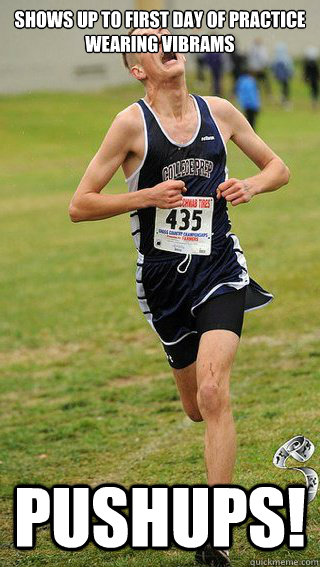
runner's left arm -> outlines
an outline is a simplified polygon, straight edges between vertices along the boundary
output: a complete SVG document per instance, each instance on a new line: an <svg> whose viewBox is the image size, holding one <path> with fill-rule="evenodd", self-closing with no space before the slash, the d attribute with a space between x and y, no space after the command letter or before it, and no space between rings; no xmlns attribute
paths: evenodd
<svg viewBox="0 0 320 567"><path fill-rule="evenodd" d="M257 135L243 115L232 104L227 101L220 99L218 111L223 123L227 123L230 129L229 134L230 138L257 166L261 171L257 174L242 180L231 178L220 184L218 188L218 198L223 197L234 206L250 201L253 196L263 193L273 191L288 183L290 175L289 170L280 157L276 155L266 143Z"/></svg>

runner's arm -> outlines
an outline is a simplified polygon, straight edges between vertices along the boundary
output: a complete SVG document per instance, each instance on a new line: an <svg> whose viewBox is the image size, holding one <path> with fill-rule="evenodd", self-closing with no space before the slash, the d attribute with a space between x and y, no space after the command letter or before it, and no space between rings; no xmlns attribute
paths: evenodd
<svg viewBox="0 0 320 567"><path fill-rule="evenodd" d="M289 169L284 163L258 135L254 131L243 115L229 102L223 100L223 108L219 107L219 111L230 127L230 137L235 144L258 166L261 171L257 174L242 180L232 178L219 185L219 194L224 197L234 205L249 201L254 196L261 193L273 191L288 183L290 175Z"/></svg>
<svg viewBox="0 0 320 567"><path fill-rule="evenodd" d="M130 193L118 194L101 194L102 189L107 185L132 149L131 142L137 134L138 128L133 116L130 111L117 116L110 128L100 148L89 165L71 201L69 208L69 215L73 222L104 219L146 207L157 206L161 208L169 208L179 206L182 200L181 192L185 190L183 181L173 181L161 183L153 188L148 188Z"/></svg>

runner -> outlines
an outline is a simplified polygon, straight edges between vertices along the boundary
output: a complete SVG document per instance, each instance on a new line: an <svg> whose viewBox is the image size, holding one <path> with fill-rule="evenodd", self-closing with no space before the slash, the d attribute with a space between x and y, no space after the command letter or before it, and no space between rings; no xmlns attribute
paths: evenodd
<svg viewBox="0 0 320 567"><path fill-rule="evenodd" d="M145 97L122 111L113 122L99 150L89 166L70 204L70 216L74 222L104 219L130 212L133 237L138 251L137 274L137 295L143 313L161 341L174 375L185 412L194 421L206 421L205 458L209 485L231 484L236 452L236 436L230 401L229 387L231 370L241 335L244 312L264 306L272 300L272 296L249 277L246 261L238 239L232 232L227 210L228 203L234 206L249 202L254 196L277 189L289 181L289 171L280 158L258 137L242 114L227 101L216 97L203 97L188 94L185 76L185 57L177 53L128 54L123 58L132 76L144 84ZM226 164L226 144L231 139L262 171L244 180L228 178ZM228 552L215 550L208 545L196 554L197 562L208 565L229 565ZM110 195L100 193L121 165L129 188L129 193ZM168 30L135 30L130 33L169 34Z"/></svg>

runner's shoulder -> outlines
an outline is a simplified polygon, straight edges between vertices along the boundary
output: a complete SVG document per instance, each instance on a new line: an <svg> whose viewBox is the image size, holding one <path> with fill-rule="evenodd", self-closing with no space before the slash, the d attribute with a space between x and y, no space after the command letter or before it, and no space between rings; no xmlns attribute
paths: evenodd
<svg viewBox="0 0 320 567"><path fill-rule="evenodd" d="M113 126L117 127L119 130L129 136L132 135L137 135L143 131L143 122L140 110L139 111L138 105L134 103L129 106L117 114L113 122Z"/></svg>
<svg viewBox="0 0 320 567"><path fill-rule="evenodd" d="M202 98L204 98L207 102L213 114L222 120L227 120L234 116L236 109L234 105L227 100L223 98L216 96L206 96Z"/></svg>
<svg viewBox="0 0 320 567"><path fill-rule="evenodd" d="M204 97L208 104L215 120L217 121L218 125L223 132L225 141L230 140L243 124L243 116L235 106L227 100L223 98L215 96L208 96Z"/></svg>

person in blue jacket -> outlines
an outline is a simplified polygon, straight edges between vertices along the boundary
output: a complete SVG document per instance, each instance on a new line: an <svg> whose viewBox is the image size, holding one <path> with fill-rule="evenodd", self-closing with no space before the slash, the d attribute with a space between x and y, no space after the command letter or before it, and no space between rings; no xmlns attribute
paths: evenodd
<svg viewBox="0 0 320 567"><path fill-rule="evenodd" d="M247 69L243 69L236 83L236 95L239 103L248 121L255 131L256 125L256 120L261 107L260 96L258 85L254 75L250 73Z"/></svg>

